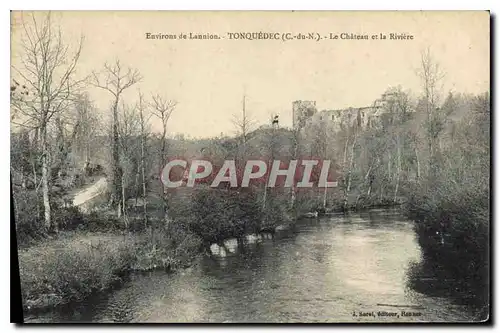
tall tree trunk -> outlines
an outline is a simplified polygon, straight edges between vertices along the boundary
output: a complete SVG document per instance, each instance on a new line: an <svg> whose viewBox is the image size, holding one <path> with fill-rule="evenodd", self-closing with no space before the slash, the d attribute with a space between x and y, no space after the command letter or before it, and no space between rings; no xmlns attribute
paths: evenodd
<svg viewBox="0 0 500 333"><path fill-rule="evenodd" d="M88 165L90 164L90 143L87 142L86 144L85 153L85 164Z"/></svg>
<svg viewBox="0 0 500 333"><path fill-rule="evenodd" d="M323 196L323 210L325 210L326 212L327 202L327 188L325 185Z"/></svg>
<svg viewBox="0 0 500 333"><path fill-rule="evenodd" d="M295 176L294 179L292 181L291 191L290 202L290 207L293 211L295 209L296 195L296 186ZM294 149L294 153L292 158L294 161L297 157L298 147L298 142L295 142L294 145L295 145Z"/></svg>
<svg viewBox="0 0 500 333"><path fill-rule="evenodd" d="M353 167L354 161L354 150L357 140L357 131L355 130L353 143L352 144L350 152L350 158L349 165L346 178L346 183L344 186L344 199L343 206L344 212L347 212L348 208L348 198L350 193L351 187L351 175Z"/></svg>
<svg viewBox="0 0 500 333"><path fill-rule="evenodd" d="M119 144L118 121L118 108L119 96L117 95L114 102L113 111L112 141L112 157L113 163L112 170L113 176L112 187L113 185L110 202L111 206L117 207L118 211L118 215L121 216L123 208L120 203L120 199L122 194L122 177L119 158Z"/></svg>
<svg viewBox="0 0 500 333"><path fill-rule="evenodd" d="M361 193L357 195L354 207L356 208L354 209L358 209L358 203L361 196Z"/></svg>
<svg viewBox="0 0 500 333"><path fill-rule="evenodd" d="M368 183L367 197L369 197L371 192L372 184L371 171L373 166L371 164L365 176L365 182L369 182Z"/></svg>
<svg viewBox="0 0 500 333"><path fill-rule="evenodd" d="M32 156L31 161L32 169L34 185L36 202L36 215L38 220L41 218L40 213L38 185L38 181L36 169L36 163L34 158Z"/></svg>
<svg viewBox="0 0 500 333"><path fill-rule="evenodd" d="M35 192L36 208L36 214L37 220L40 220L41 216L39 201L38 186L38 180L36 166L36 153L38 152L39 134L39 127L37 127L34 132L35 132L33 137L32 148L29 153L31 167L32 169L33 179Z"/></svg>
<svg viewBox="0 0 500 333"><path fill-rule="evenodd" d="M10 185L10 189L12 196L12 202L14 210L14 215L15 223L19 223L19 211L18 209L16 195L17 197L17 192L13 190L12 175L11 173L10 180L11 180Z"/></svg>
<svg viewBox="0 0 500 333"><path fill-rule="evenodd" d="M345 141L344 149L343 160L343 166L342 164L343 172L343 198L343 209L345 209L346 205L346 198L347 192L346 194L347 186L347 160L347 151L349 139L349 138L348 134Z"/></svg>
<svg viewBox="0 0 500 333"><path fill-rule="evenodd" d="M415 147L415 153L417 165L417 176L416 174L417 180L419 180L421 176L420 165L419 157L418 153L418 149L419 148Z"/></svg>
<svg viewBox="0 0 500 333"><path fill-rule="evenodd" d="M428 130L427 132L428 140L429 160L429 170L430 174L432 171L433 155L433 141L432 137L433 133L432 128L432 117L430 103L428 93L426 97L427 101L426 105L427 111Z"/></svg>
<svg viewBox="0 0 500 333"><path fill-rule="evenodd" d="M389 149L388 154L388 177L389 183L391 182L392 178L392 155Z"/></svg>
<svg viewBox="0 0 500 333"><path fill-rule="evenodd" d="M58 231L57 225L52 224L51 216L50 195L50 184L49 180L50 174L50 163L48 153L47 130L47 125L45 121L42 122L41 133L42 165L42 190L44 210L44 217L45 225L46 229L56 232Z"/></svg>
<svg viewBox="0 0 500 333"><path fill-rule="evenodd" d="M270 158L267 164L268 169L272 164L275 156L275 127L273 126L271 131L272 137L271 136L270 153ZM266 207L268 192L268 187L267 187L269 180L270 173L268 170L266 177L264 188L263 200L262 211L264 211Z"/></svg>
<svg viewBox="0 0 500 333"><path fill-rule="evenodd" d="M136 169L136 173L134 179L135 199L135 203L136 207L138 203L138 199L141 195L142 198L142 196L139 184L139 178L141 173L140 170L141 167L140 164L138 164Z"/></svg>
<svg viewBox="0 0 500 333"><path fill-rule="evenodd" d="M146 140L144 131L144 121L142 111L141 109L141 129L142 133L141 138L141 162L142 184L142 188L143 194L142 192L143 203L144 225L146 228L148 224L147 211L147 188L146 184L145 165L145 140Z"/></svg>
<svg viewBox="0 0 500 333"><path fill-rule="evenodd" d="M398 134L397 139L397 162L398 160L397 167L397 173L395 189L394 194L394 203L396 203L399 186L401 170L401 154L400 139Z"/></svg>
<svg viewBox="0 0 500 333"><path fill-rule="evenodd" d="M290 209L292 209L292 211L295 207L296 197L295 184L292 184L291 189L290 205Z"/></svg>
<svg viewBox="0 0 500 333"><path fill-rule="evenodd" d="M344 171L346 170L347 156L347 150L349 138L347 136L345 143L344 149L343 164Z"/></svg>
<svg viewBox="0 0 500 333"><path fill-rule="evenodd" d="M266 179L264 185L263 203L262 207L262 211L264 211L266 207L267 199L268 186L270 172L267 172ZM270 165L271 165L274 158L273 148L271 148L271 158L268 162L268 169Z"/></svg>
<svg viewBox="0 0 500 333"><path fill-rule="evenodd" d="M267 172L266 181L265 179L264 187L263 200L262 207L262 211L264 211L266 207L267 199L267 195L268 187L267 187L269 180L269 176L270 172ZM269 167L269 166L272 162L272 158L271 158L268 163L268 169Z"/></svg>
<svg viewBox="0 0 500 333"><path fill-rule="evenodd" d="M21 179L21 188L24 190L26 190L26 179L24 165L21 165L20 171Z"/></svg>
<svg viewBox="0 0 500 333"><path fill-rule="evenodd" d="M125 218L125 222L127 228L128 227L127 224L125 211L127 210L125 209L126 205L125 188L124 184L125 180L122 174L121 184L120 189L121 187L121 194L120 196L121 198L118 209L118 213L119 217L120 217L122 213Z"/></svg>
<svg viewBox="0 0 500 333"><path fill-rule="evenodd" d="M166 161L167 161L166 156L166 121L165 116L162 112L162 124L163 128L162 137L161 154L162 168L165 167ZM168 221L168 214L167 199L167 195L169 195L165 192L169 190L163 185L162 186L162 210L164 213L165 220Z"/></svg>
<svg viewBox="0 0 500 333"><path fill-rule="evenodd" d="M266 180L266 183L264 185L263 202L262 206L262 210L264 210L266 208L267 194L267 181L269 180Z"/></svg>

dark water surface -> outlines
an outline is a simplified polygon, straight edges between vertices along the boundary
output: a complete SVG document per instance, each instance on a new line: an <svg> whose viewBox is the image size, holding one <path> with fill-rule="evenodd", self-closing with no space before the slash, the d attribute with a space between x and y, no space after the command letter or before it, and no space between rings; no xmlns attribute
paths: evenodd
<svg viewBox="0 0 500 333"><path fill-rule="evenodd" d="M124 285L108 294L93 298L80 306L26 319L38 322L179 322L357 322L472 321L476 319L471 308L450 297L440 297L432 293L418 292L410 287L408 281L412 268L418 264L421 255L412 224L400 216L396 211L376 210L348 216L342 215L299 221L295 229L280 231L273 240L269 239L255 241L225 257L205 258L194 267L172 274L157 272L133 275ZM396 316L383 316L382 312L392 313ZM375 316L361 316L362 312ZM423 278L420 284L427 284ZM403 317L403 312L411 315Z"/></svg>

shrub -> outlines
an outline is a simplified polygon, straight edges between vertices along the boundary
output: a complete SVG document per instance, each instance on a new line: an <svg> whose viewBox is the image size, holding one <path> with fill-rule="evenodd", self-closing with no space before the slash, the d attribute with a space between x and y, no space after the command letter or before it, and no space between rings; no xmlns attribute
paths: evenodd
<svg viewBox="0 0 500 333"><path fill-rule="evenodd" d="M429 261L443 268L455 278L474 282L476 288L487 284L489 264L489 225L490 221L489 209L489 173L485 169L472 165L460 164L458 159L462 155L449 153L441 158L450 166L446 168L436 168L432 178L422 182L420 186L414 185L408 189L407 194L409 199L405 207L406 215L411 219L416 221L415 226L424 257Z"/></svg>
<svg viewBox="0 0 500 333"><path fill-rule="evenodd" d="M185 230L181 227L177 226L175 222L171 222L170 224L149 229L138 236L134 246L135 250L135 263L133 268L137 270L149 270L157 268L162 268L172 270L188 265L200 253L202 242L200 238Z"/></svg>
<svg viewBox="0 0 500 333"><path fill-rule="evenodd" d="M58 223L57 224L60 230L74 230L81 227L86 222L84 221L85 217L84 216L77 207L72 207L62 208L56 207L58 208L52 210L53 213L54 223Z"/></svg>
<svg viewBox="0 0 500 333"><path fill-rule="evenodd" d="M93 232L109 232L125 230L124 222L122 220L111 214L106 214L102 212L95 212L95 211L85 215L82 229Z"/></svg>
<svg viewBox="0 0 500 333"><path fill-rule="evenodd" d="M24 307L28 309L33 308L51 307L77 300L80 300L95 291L106 289L119 279L120 273L127 269L132 261L132 247L130 241L121 237L99 241L82 242L77 239L59 241L58 246L39 246L22 251L19 253L21 288Z"/></svg>
<svg viewBox="0 0 500 333"><path fill-rule="evenodd" d="M190 200L187 200L188 204L176 208L171 211L173 220L181 226L187 231L195 235L208 244L213 243L218 243L228 238L236 237L240 237L247 233L252 233L256 232L260 229L261 219L260 207L253 192L244 192L236 193L232 190L220 189L200 189L192 194Z"/></svg>
<svg viewBox="0 0 500 333"><path fill-rule="evenodd" d="M43 215L43 206L34 191L30 191L14 190L15 210L15 221L16 233L18 245L23 246L29 245L35 241L42 239L48 234L44 224Z"/></svg>
<svg viewBox="0 0 500 333"><path fill-rule="evenodd" d="M293 221L292 213L289 209L289 202L286 198L282 197L274 197L266 203L266 206L263 212L261 229L267 229L267 230L276 228L278 225L289 224ZM308 208L304 209L302 205L300 210L300 208L297 210L304 211L309 211ZM297 201L298 203L302 201Z"/></svg>

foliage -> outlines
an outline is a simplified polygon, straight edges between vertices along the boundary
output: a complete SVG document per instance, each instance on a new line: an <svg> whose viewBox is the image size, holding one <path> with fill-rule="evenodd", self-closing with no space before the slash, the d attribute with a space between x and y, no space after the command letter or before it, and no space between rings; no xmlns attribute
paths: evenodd
<svg viewBox="0 0 500 333"><path fill-rule="evenodd" d="M219 243L226 239L235 237L237 238L249 233L255 233L260 230L261 218L260 209L254 192L240 192L238 193L233 190L206 188L208 189L197 189L192 195L187 206L172 212L172 218L179 223L184 226L185 230L190 232L202 239L206 244Z"/></svg>
<svg viewBox="0 0 500 333"><path fill-rule="evenodd" d="M410 184L406 192L409 201L405 208L407 215L416 222L416 229L424 255L432 261L444 266L456 277L477 282L476 286L484 285L488 279L490 207L490 166L489 107L485 109L486 103L476 104L481 97L456 101L455 105L467 103L469 109L465 116L452 127L453 131L448 139L452 140L441 151L434 161L434 171L419 183ZM456 110L447 111L450 117Z"/></svg>
<svg viewBox="0 0 500 333"><path fill-rule="evenodd" d="M50 245L42 245L23 250L19 252L20 268L20 275L23 305L27 309L36 309L55 306L81 299L96 291L101 291L109 287L119 279L121 273L129 267L131 261L133 248L127 239L121 237L111 238L103 241L101 236L100 240L88 239L81 240L77 239L62 239Z"/></svg>

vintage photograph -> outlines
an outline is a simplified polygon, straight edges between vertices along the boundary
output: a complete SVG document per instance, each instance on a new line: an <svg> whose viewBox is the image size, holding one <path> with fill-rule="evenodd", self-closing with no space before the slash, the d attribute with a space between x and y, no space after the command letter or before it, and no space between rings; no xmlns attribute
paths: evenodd
<svg viewBox="0 0 500 333"><path fill-rule="evenodd" d="M483 323L490 320L490 183L491 179L490 12L481 11L11 11L10 128L11 227L17 241L20 293L12 293L22 304L24 323Z"/></svg>

